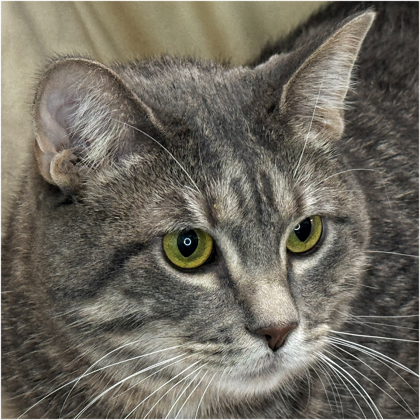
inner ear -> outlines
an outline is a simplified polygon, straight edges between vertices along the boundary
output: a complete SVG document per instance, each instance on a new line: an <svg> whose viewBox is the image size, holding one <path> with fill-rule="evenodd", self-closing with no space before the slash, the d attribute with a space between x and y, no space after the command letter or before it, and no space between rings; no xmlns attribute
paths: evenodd
<svg viewBox="0 0 420 420"><path fill-rule="evenodd" d="M50 79L50 83L47 84L41 98L39 106L39 126L40 142L47 142L57 151L70 146L70 125L69 123L71 116L74 112L75 104L71 97L72 84L69 75L60 72Z"/></svg>
<svg viewBox="0 0 420 420"><path fill-rule="evenodd" d="M79 57L55 61L47 70L37 89L34 106L34 121L36 141L35 152L40 173L47 181L61 188L76 188L80 182L81 169L88 167L97 167L107 160L114 159L127 151L133 132L130 126L136 126L142 121L153 118L151 110L136 97L114 71L99 63Z"/></svg>

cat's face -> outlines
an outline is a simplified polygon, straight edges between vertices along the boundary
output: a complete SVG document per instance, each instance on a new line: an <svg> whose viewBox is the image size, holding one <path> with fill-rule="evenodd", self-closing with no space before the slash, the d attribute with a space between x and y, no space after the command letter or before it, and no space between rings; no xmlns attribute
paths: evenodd
<svg viewBox="0 0 420 420"><path fill-rule="evenodd" d="M200 64L164 61L132 69L115 68L121 77L96 64L77 59L53 65L38 97L38 162L42 176L63 192L59 199L51 198L51 187L39 195L45 210L39 224L43 244L37 251L46 263L40 274L46 278L46 288L56 304L51 310L72 343L92 366L91 372L103 368L104 381L113 380L101 391L114 396L115 404L125 403L125 413L146 413L163 393L159 388L169 380L191 382L201 390L184 409L184 415L191 416L205 390L202 412L209 410L212 400L239 402L253 396L264 398L279 389L285 389L314 363L327 342L329 331L338 328L357 289L364 265L363 250L370 231L363 198L351 173L347 174L336 152L336 142L342 131L341 109L334 108L337 101L344 98L347 89L330 83L330 79L317 78L329 55L337 56L337 39L330 45L324 44L290 77L286 57L276 57L258 68L233 70ZM340 34L345 40L358 34L359 39L343 73L348 74L372 16L367 15ZM104 150L94 148L94 138L104 136L105 127L109 134L101 163L88 169L90 154L96 158ZM75 155L70 156L57 139L67 130ZM89 116L94 101L105 101L110 112L101 120L100 106ZM273 89L275 70L284 69L286 82ZM59 158L44 166L50 143ZM146 396L156 392L155 396L136 408ZM81 112L78 101L81 94L85 101ZM100 84L105 100L96 95ZM90 76L89 90L82 86ZM113 145L117 137L123 146ZM83 147L91 148L85 157Z"/></svg>

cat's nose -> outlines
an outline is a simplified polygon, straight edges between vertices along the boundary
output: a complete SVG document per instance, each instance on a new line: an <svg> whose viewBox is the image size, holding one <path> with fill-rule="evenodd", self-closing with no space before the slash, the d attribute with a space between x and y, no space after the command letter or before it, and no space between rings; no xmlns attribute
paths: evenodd
<svg viewBox="0 0 420 420"><path fill-rule="evenodd" d="M276 326L272 327L262 328L255 330L255 333L263 337L267 341L268 345L273 352L277 351L285 342L286 336L297 327L298 324L295 322L294 322L281 326Z"/></svg>

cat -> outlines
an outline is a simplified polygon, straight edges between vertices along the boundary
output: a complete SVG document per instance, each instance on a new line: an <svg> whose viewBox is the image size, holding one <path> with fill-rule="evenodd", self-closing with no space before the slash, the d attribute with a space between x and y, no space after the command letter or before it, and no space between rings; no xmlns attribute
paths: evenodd
<svg viewBox="0 0 420 420"><path fill-rule="evenodd" d="M418 266L417 236L418 190L418 3L331 4L287 37L266 48L252 64L234 68L217 63L167 57L108 66L80 56L54 57L46 68L37 87L33 107L34 149L3 240L2 263L2 384L22 417L62 418L247 418L377 418L418 417Z"/></svg>

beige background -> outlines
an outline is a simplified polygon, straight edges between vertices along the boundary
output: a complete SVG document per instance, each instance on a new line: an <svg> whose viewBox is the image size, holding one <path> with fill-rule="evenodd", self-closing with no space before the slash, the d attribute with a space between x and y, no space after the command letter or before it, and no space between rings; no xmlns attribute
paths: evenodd
<svg viewBox="0 0 420 420"><path fill-rule="evenodd" d="M43 66L47 58L55 53L87 53L99 61L124 60L137 57L158 55L164 53L195 56L207 59L227 59L233 64L241 64L251 60L270 39L275 39L291 30L326 2L312 2L1 2L2 34L2 148L2 223L7 217L7 210L14 192L17 188L32 139L30 111L37 71ZM11 411L2 410L2 418L14 416Z"/></svg>
<svg viewBox="0 0 420 420"><path fill-rule="evenodd" d="M225 59L234 64L242 64L255 57L266 42L288 32L326 2L312 2L2 2L2 138L2 219L4 223L11 197L18 187L20 175L31 143L31 120L29 114L37 72L53 53L87 53L99 61L126 60L131 58L157 55L164 53L195 56L207 59Z"/></svg>

